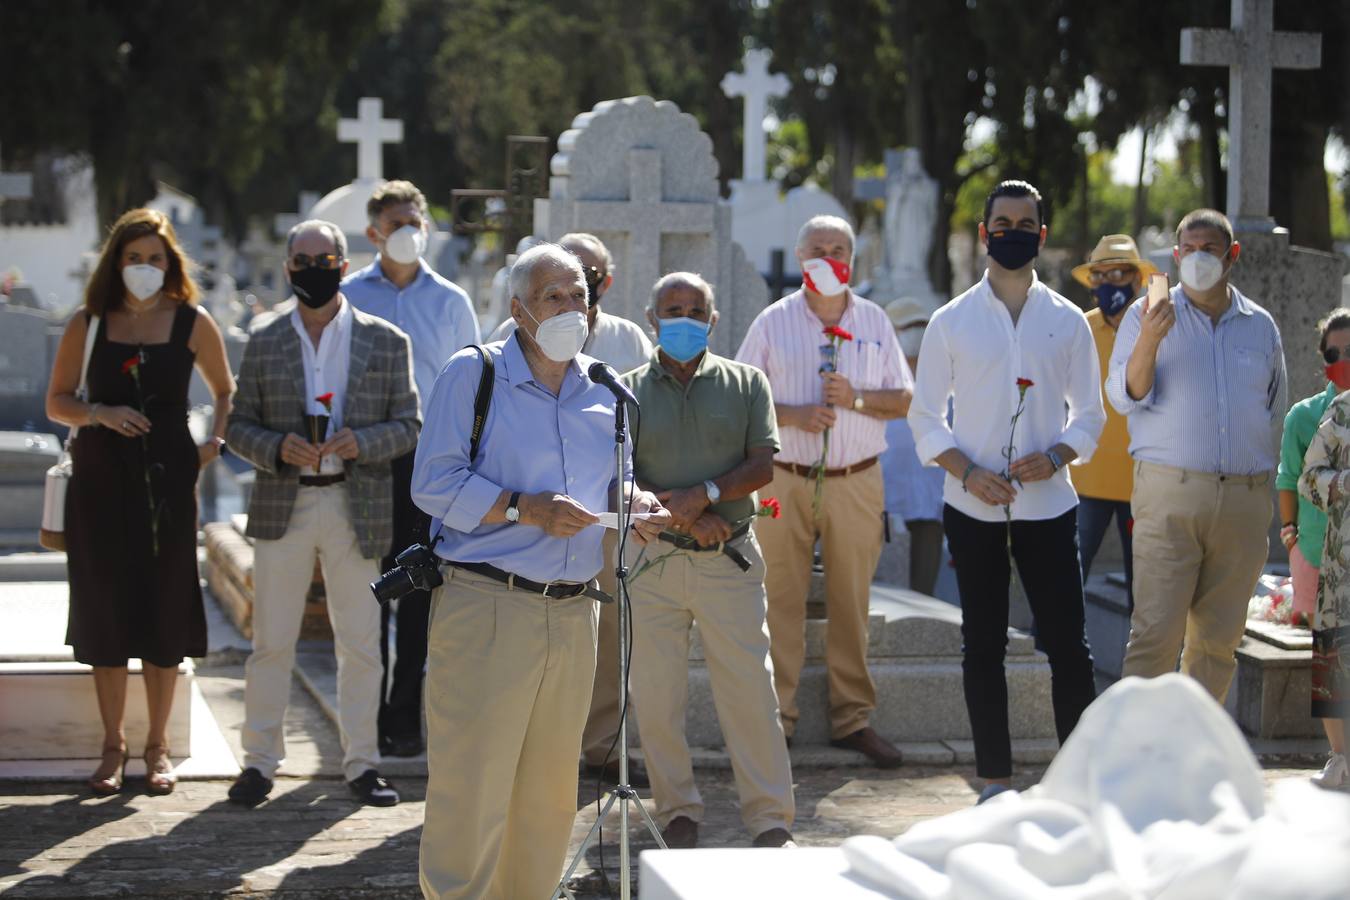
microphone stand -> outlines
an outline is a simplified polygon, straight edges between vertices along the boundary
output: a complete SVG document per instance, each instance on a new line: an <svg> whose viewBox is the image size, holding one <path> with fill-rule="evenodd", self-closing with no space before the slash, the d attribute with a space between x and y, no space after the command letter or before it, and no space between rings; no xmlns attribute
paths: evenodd
<svg viewBox="0 0 1350 900"><path fill-rule="evenodd" d="M631 900L629 821L629 806L634 804L660 849L668 849L655 822L628 781L628 748L627 735L629 651L628 644L629 621L628 570L624 554L630 515L631 500L624 492L623 468L626 439L626 403L623 397L616 395L615 428L615 480L619 484L617 521L619 536L615 571L618 626L619 697L623 698L617 743L619 755L619 783L611 793L561 879L550 900L576 900L567 884L584 858L586 851L599 834L604 820L617 801L620 813L619 837L620 853L620 900Z"/></svg>

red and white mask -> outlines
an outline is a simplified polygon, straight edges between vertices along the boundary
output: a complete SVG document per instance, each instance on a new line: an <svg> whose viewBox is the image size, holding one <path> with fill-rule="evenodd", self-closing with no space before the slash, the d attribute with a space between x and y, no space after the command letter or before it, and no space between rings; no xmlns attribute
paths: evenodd
<svg viewBox="0 0 1350 900"><path fill-rule="evenodd" d="M807 288L823 296L835 296L842 293L847 288L851 273L850 265L828 257L822 257L802 261L803 282Z"/></svg>

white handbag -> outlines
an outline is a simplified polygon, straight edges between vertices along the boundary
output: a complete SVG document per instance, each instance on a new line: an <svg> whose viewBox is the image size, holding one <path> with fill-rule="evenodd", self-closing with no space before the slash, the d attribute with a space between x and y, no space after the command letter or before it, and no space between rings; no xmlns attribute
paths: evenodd
<svg viewBox="0 0 1350 900"><path fill-rule="evenodd" d="M65 503L69 481L73 474L73 462L70 452L73 440L79 431L79 426L72 426L57 462L46 471L43 514L39 535L39 542L42 547L52 550L64 551L66 547L64 531ZM93 315L89 322L85 341L80 379L75 395L82 401L86 401L88 392L87 381L89 363L101 318Z"/></svg>

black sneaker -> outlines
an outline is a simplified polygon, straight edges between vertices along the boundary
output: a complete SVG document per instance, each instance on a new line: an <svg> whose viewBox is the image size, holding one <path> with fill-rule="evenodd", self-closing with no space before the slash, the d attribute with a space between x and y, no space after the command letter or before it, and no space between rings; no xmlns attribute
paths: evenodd
<svg viewBox="0 0 1350 900"><path fill-rule="evenodd" d="M231 802L249 807L253 807L264 801L273 787L273 781L264 777L258 769L253 767L247 767L236 779L228 791L228 798Z"/></svg>
<svg viewBox="0 0 1350 900"><path fill-rule="evenodd" d="M348 786L354 797L365 804L383 807L389 807L397 805L400 801L400 797L396 789L374 769L368 769L359 777L348 782Z"/></svg>

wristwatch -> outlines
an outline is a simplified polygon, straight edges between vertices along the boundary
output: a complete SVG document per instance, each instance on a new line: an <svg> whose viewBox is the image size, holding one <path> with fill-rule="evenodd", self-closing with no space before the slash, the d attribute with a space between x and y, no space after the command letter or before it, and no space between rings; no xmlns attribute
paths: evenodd
<svg viewBox="0 0 1350 900"><path fill-rule="evenodd" d="M1053 449L1046 451L1045 454L1050 461L1055 471L1056 472L1063 467L1063 462L1057 453Z"/></svg>
<svg viewBox="0 0 1350 900"><path fill-rule="evenodd" d="M504 516L508 523L513 524L517 524L520 520L520 511L518 505L521 494L521 491L516 491L511 494Z"/></svg>
<svg viewBox="0 0 1350 900"><path fill-rule="evenodd" d="M712 480L707 480L703 483L707 496L709 505L715 504L719 501L720 495L720 490Z"/></svg>
<svg viewBox="0 0 1350 900"><path fill-rule="evenodd" d="M226 440L220 437L212 437L217 450L217 457L222 458L226 455L229 449Z"/></svg>
<svg viewBox="0 0 1350 900"><path fill-rule="evenodd" d="M855 393L855 398L852 404L852 409L857 412L862 412L864 408L864 398L861 392Z"/></svg>

